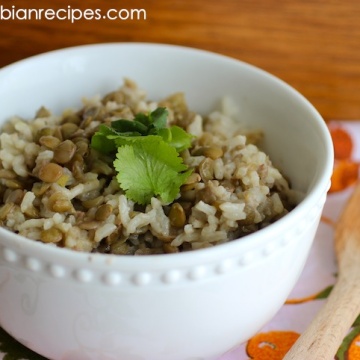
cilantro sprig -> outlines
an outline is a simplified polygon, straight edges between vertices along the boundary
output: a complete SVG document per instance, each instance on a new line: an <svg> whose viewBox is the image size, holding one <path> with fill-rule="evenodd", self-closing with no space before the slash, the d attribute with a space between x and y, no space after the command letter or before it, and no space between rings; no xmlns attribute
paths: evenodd
<svg viewBox="0 0 360 360"><path fill-rule="evenodd" d="M148 114L138 113L133 120L121 119L111 122L110 126L100 125L99 130L92 136L91 146L102 153L115 155L114 167L117 172L117 179L120 186L131 200L143 205L148 204L153 196L157 196L166 203L170 203L176 198L181 186L192 172L183 162L179 153L190 147L193 136L178 126L167 127L168 110L160 107Z"/></svg>

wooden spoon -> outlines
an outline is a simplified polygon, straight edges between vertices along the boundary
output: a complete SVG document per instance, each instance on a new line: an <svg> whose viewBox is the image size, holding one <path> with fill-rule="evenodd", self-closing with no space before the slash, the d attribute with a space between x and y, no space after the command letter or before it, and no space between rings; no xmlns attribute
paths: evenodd
<svg viewBox="0 0 360 360"><path fill-rule="evenodd" d="M338 265L338 276L337 281L324 306L318 313L310 325L286 355L283 360L333 360L338 349L352 324L360 312L360 183L358 183L339 220L335 230L335 249Z"/></svg>

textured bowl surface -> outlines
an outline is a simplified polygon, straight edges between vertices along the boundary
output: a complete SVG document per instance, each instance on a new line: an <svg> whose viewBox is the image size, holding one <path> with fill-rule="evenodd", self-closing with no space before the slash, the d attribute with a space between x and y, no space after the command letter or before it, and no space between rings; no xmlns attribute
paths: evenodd
<svg viewBox="0 0 360 360"><path fill-rule="evenodd" d="M274 162L290 177L293 187L306 193L305 199L289 214L274 224L245 238L212 248L179 254L130 257L78 253L37 243L0 229L0 325L22 343L50 359L75 360L98 359L151 360L212 360L250 337L272 318L283 303L297 280L305 262L317 228L330 181L333 156L331 140L324 121L311 104L292 88L266 72L239 61L199 50L166 45L136 43L132 44L104 44L65 49L30 58L0 70L0 123L14 115L29 117L43 104L56 113L70 106L80 106L81 97L103 94L120 86L124 77L132 78L155 100L177 91L185 92L189 107L201 113L209 113L223 96L231 96L239 105L244 123L264 130L266 136L264 145Z"/></svg>

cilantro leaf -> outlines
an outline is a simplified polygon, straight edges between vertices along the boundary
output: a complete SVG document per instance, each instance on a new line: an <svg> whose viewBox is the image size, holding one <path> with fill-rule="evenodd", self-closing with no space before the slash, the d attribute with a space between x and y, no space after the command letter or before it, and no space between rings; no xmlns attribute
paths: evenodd
<svg viewBox="0 0 360 360"><path fill-rule="evenodd" d="M98 130L92 137L91 144L94 149L107 154L116 154L114 165L120 187L125 191L128 198L140 204L148 204L153 196L157 196L167 203L172 202L180 191L180 187L192 172L184 162L178 153L190 147L193 136L178 126L167 127L168 112L166 108L158 108L148 114L140 113L136 115L133 120L121 119L113 121L110 126L100 125Z"/></svg>
<svg viewBox="0 0 360 360"><path fill-rule="evenodd" d="M194 136L188 133L184 130L181 128L177 126L173 126L169 128L164 128L160 129L157 131L158 135L162 137L164 141L168 143L175 148L178 152L179 153L188 148L191 147L191 142L194 137Z"/></svg>
<svg viewBox="0 0 360 360"><path fill-rule="evenodd" d="M170 143L172 140L172 133L170 129L168 128L162 128L157 131L157 133L165 142Z"/></svg>
<svg viewBox="0 0 360 360"><path fill-rule="evenodd" d="M159 107L150 113L149 118L155 129L161 129L166 127L167 123L168 112L166 108Z"/></svg>
<svg viewBox="0 0 360 360"><path fill-rule="evenodd" d="M179 192L181 186L190 174L192 170L187 170L187 166L183 164L182 159L177 153L176 149L158 137L146 137L145 141L135 142L131 145L125 145L118 148L117 157L114 162L114 166L118 173L117 179L121 187L130 199L140 204L148 204L153 196L158 196L166 203L172 202L176 197Z"/></svg>
<svg viewBox="0 0 360 360"><path fill-rule="evenodd" d="M91 142L91 146L95 149L103 153L110 153L116 151L117 147L115 143L109 136L118 136L117 132L114 130L105 125L100 125L98 130L92 137Z"/></svg>
<svg viewBox="0 0 360 360"><path fill-rule="evenodd" d="M104 125L105 124L100 125L98 131L92 136L91 144L93 148L103 153L108 153L115 152L120 143L124 143L126 141L122 137L135 137L153 135L158 135L159 132L167 133L169 131L167 128L167 120L168 112L166 108L158 108L148 114L138 113L133 120L123 119L119 119L111 122L111 127Z"/></svg>
<svg viewBox="0 0 360 360"><path fill-rule="evenodd" d="M170 145L176 148L176 149L179 153L184 150L191 147L191 143L194 136L188 133L183 129L177 126L172 126L171 128L170 126L171 135L171 139L169 142Z"/></svg>
<svg viewBox="0 0 360 360"><path fill-rule="evenodd" d="M148 140L154 138L159 140L162 138L161 137L156 135L140 136L124 136L120 135L116 137L113 140L115 144L117 149L122 146L125 145L131 145L138 142L150 141Z"/></svg>
<svg viewBox="0 0 360 360"><path fill-rule="evenodd" d="M136 114L134 120L139 122L148 127L152 124L151 119L151 118L150 114L141 113L137 113L139 114Z"/></svg>
<svg viewBox="0 0 360 360"><path fill-rule="evenodd" d="M136 120L132 120L121 119L113 121L112 120L111 127L116 131L121 133L126 132L137 132L143 135L146 135L148 131L148 127L142 123Z"/></svg>

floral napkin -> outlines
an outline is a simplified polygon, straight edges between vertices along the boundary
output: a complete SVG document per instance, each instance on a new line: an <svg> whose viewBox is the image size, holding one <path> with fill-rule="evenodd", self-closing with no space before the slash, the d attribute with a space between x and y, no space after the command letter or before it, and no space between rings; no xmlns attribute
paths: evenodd
<svg viewBox="0 0 360 360"><path fill-rule="evenodd" d="M309 324L323 304L331 290L336 278L337 267L333 249L333 229L342 208L352 191L353 184L359 179L360 151L360 122L350 122L343 121L327 123L333 138L335 154L334 170L332 180L332 185L330 189L319 228L307 262L304 270L297 284L284 305L273 319L267 324L253 337L249 341L223 356L218 360L281 360L292 345ZM0 328L0 360L40 360L45 359L34 353L15 341ZM360 360L360 315L343 341L336 355L336 360Z"/></svg>

